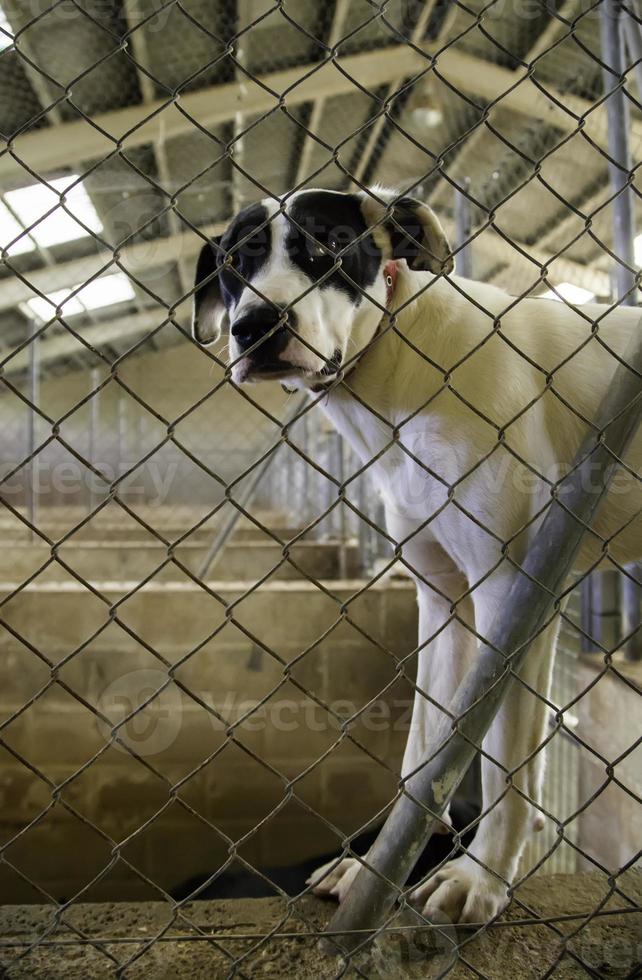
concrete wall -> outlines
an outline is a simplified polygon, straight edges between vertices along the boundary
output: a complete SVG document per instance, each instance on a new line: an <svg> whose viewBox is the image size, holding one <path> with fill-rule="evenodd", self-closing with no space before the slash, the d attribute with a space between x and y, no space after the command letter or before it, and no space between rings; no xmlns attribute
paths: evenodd
<svg viewBox="0 0 642 980"><path fill-rule="evenodd" d="M220 497L220 485L184 453L178 443L226 480L231 480L263 450L267 439L278 435L278 428L227 383L186 417L182 416L222 380L222 373L210 358L187 342L173 347L124 359L116 374L122 385L101 366L94 375L88 371L67 372L64 376L41 382L37 407L53 422L64 418L59 435L79 453L92 461L111 479L127 471L137 459L159 446L153 457L126 481L125 498L133 502L186 504L193 505ZM31 479L37 481L41 506L68 505L102 497L106 489L104 483L90 473L58 439L39 452L35 477L29 465L3 486L3 493L12 504L24 504ZM3 426L0 471L4 476L28 455L30 409L6 388L0 397ZM275 414L281 413L285 397L278 385L260 385L252 389L252 397ZM42 444L51 437L52 422L36 415L36 443ZM107 383L88 403L80 404L96 386ZM181 418L173 431L174 442L167 441L168 426ZM125 389L131 389L150 409L145 408Z"/></svg>
<svg viewBox="0 0 642 980"><path fill-rule="evenodd" d="M579 778L579 805L587 804L578 819L579 828L578 843L587 856L579 856L580 870L595 870L594 860L614 874L636 857L639 863L642 832L642 744L638 744L642 717L642 664L626 663L617 655L612 668L606 668L602 657L596 654L582 658L578 666L578 690L586 688L587 692L574 709L579 716L578 733L588 746L580 752Z"/></svg>
<svg viewBox="0 0 642 980"><path fill-rule="evenodd" d="M353 833L394 796L400 757L406 737L412 689L408 681L396 680L396 659L416 644L416 603L409 583L375 587L349 606L349 621L342 621L338 603L300 582L277 582L239 604L230 623L222 606L239 596L239 584L213 585L218 599L187 583L149 586L119 607L116 621L109 623L109 608L76 584L34 584L4 605L3 617L8 627L0 634L0 722L15 716L3 732L6 747L0 747L0 841L14 840L0 869L0 902L43 900L9 865L13 864L56 898L69 897L90 882L117 854L120 858L104 879L87 891L87 900L156 897L160 893L140 879L127 862L162 888L173 889L193 875L209 875L225 863L236 840L239 854L256 865L276 865L340 849L342 835ZM358 589L360 583L330 583L344 602ZM128 586L102 587L108 601L115 604ZM342 723L373 701L364 715L342 730ZM163 692L129 720L129 715L159 691ZM111 737L116 731L133 755Z"/></svg>

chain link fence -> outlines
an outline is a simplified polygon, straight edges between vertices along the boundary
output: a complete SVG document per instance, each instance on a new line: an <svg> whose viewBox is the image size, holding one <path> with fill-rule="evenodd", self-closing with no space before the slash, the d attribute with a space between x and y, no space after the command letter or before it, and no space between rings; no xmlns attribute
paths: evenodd
<svg viewBox="0 0 642 980"><path fill-rule="evenodd" d="M0 0L0 354L3 437L0 452L0 795L0 972L8 977L333 976L637 976L641 960L640 565L620 557L619 543L639 540L639 510L614 526L590 525L594 554L552 596L561 631L553 678L514 677L529 720L531 699L547 704L544 730L535 729L523 757L506 762L486 740L450 809L454 832L432 837L384 925L371 927L337 958L318 951L332 909L313 898L309 874L329 861L328 881L345 858L367 866L372 843L395 801L409 796L401 757L423 711L465 729L440 678L427 692L420 671L451 629L463 644L489 640L472 610L490 572L445 592L441 578L417 570L412 543L449 508L468 521L471 553L484 532L516 578L575 465L553 478L509 441L526 414L549 398L564 404L563 425L603 447L610 427L589 411L581 356L590 345L602 347L604 394L623 356L606 338L605 316L637 305L642 242L639 159L642 131L642 16L636 0L350 0ZM374 227L396 220L395 203L407 194L431 205L450 241L458 275L444 272L406 298L378 304L383 319L369 350L391 339L408 349L403 314L442 283L489 319L482 338L451 364L434 363L429 346L411 349L440 380L437 392L393 423L379 415L385 441L363 457L328 421L325 403L336 389L364 401L347 366L322 393L285 392L276 384L236 385L226 339L206 352L191 337L196 256L248 204L269 198L279 218L302 187L360 191L381 204L379 183L398 189ZM505 324L539 296L538 318L557 303L584 310L585 336L558 364L528 343L511 349L537 378L536 395L500 422L456 380L460 365L477 365L490 338L512 342ZM525 801L542 832L529 836L509 887L510 909L470 929L446 901L436 918L425 889L453 858L467 856L498 880L473 848L506 798ZM476 464L454 474L434 471L404 443L404 427L444 392L466 404L470 425L486 425ZM466 479L507 446L510 467L521 466L536 483L539 503L503 537L466 505ZM396 453L420 481L437 480L445 498L398 535L381 493L381 460ZM416 583L441 599L418 637ZM635 447L617 462L630 499L640 478ZM482 799L479 770L492 764L503 776L501 795ZM497 377L497 404L514 380ZM319 284L341 269L341 251Z"/></svg>

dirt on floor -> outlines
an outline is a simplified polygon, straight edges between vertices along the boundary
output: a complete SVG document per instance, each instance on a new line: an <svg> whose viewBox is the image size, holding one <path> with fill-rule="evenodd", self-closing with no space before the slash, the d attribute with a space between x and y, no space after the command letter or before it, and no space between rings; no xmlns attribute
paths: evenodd
<svg viewBox="0 0 642 980"><path fill-rule="evenodd" d="M58 915L47 906L7 906L0 910L0 976L20 980L95 980L120 977L130 980L219 980L228 977L323 980L339 977L398 980L447 976L452 980L484 977L494 980L531 980L552 976L560 980L579 977L631 978L642 975L642 869L618 877L614 894L604 874L540 876L525 883L501 923L477 933L455 928L414 930L413 913L407 912L395 922L396 928L349 962L320 951L318 933L327 925L335 906L309 896L295 901L279 898L192 902L175 913L164 903L77 905ZM531 918L547 918L547 924L532 924Z"/></svg>

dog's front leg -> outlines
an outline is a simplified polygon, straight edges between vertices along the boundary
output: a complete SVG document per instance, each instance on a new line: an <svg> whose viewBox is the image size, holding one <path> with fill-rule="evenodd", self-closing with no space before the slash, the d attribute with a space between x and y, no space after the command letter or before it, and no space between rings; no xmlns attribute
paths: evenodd
<svg viewBox="0 0 642 980"><path fill-rule="evenodd" d="M474 656L476 643L472 628L474 620L472 601L466 594L466 580L453 566L452 571L431 576L431 581L442 594L440 595L426 584L419 584L418 589L420 650L418 658L417 677L412 716L402 767L402 781L410 778L426 756L439 726L455 692ZM449 821L446 812L442 831L447 832ZM466 597L456 601L462 595Z"/></svg>
<svg viewBox="0 0 642 980"><path fill-rule="evenodd" d="M417 675L412 715L402 767L402 782L414 773L425 756L437 726L472 658L475 650L475 635L467 626L472 625L473 607L469 597L458 599L467 593L466 581L445 553L436 545L421 549L421 573L418 577L419 633ZM343 900L361 866L360 859L338 858L317 869L308 880L315 894ZM412 670L409 662L408 673Z"/></svg>
<svg viewBox="0 0 642 980"><path fill-rule="evenodd" d="M412 897L428 917L439 921L486 922L505 907L525 843L534 829L541 829L540 811L543 765L543 742L545 738L548 710L544 697L548 697L552 662L558 629L558 619L533 643L524 665L493 722L483 743L484 755L482 759L483 809L477 833L467 852L447 864L415 890ZM474 600L481 635L487 637L500 605L499 600L482 601L481 596Z"/></svg>

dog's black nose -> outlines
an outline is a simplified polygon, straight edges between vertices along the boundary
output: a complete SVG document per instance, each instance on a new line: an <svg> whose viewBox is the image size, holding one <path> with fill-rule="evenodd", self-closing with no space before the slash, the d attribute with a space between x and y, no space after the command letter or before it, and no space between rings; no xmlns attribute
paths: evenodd
<svg viewBox="0 0 642 980"><path fill-rule="evenodd" d="M250 310L233 323L231 332L241 350L244 351L251 347L273 330L270 340L276 343L279 339L285 347L287 336L286 323L293 328L295 315L293 312L289 312L286 317L282 311L277 308L265 305Z"/></svg>

